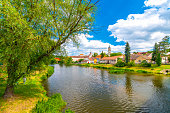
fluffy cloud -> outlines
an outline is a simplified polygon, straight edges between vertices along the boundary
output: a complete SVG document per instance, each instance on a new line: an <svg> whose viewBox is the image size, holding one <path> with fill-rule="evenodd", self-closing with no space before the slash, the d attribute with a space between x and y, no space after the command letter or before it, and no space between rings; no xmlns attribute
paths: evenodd
<svg viewBox="0 0 170 113"><path fill-rule="evenodd" d="M86 34L81 34L78 36L79 40L79 44L80 42L79 48L73 46L73 44L70 44L66 46L66 48L69 56L70 55L74 55L85 54L89 54L90 52L95 53L93 52L101 53L103 51L107 53L107 50L109 46L109 44L112 50L112 52L123 52L124 50L124 46L119 46L121 45L115 46L108 43L105 43L100 40L89 40L89 38L93 38L93 36Z"/></svg>
<svg viewBox="0 0 170 113"><path fill-rule="evenodd" d="M168 2L166 1L168 0L147 0L143 3L147 6L160 6Z"/></svg>
<svg viewBox="0 0 170 113"><path fill-rule="evenodd" d="M170 31L170 0L146 0L144 3L147 8L149 6L150 8L145 10L143 14L129 14L126 20L121 19L116 22L115 24L111 25L109 25L108 30L109 31L111 31L111 36L117 37L118 40L116 41L128 41L130 44L133 52L134 51L145 51L150 50L152 49L155 42L159 42L164 36L169 35Z"/></svg>

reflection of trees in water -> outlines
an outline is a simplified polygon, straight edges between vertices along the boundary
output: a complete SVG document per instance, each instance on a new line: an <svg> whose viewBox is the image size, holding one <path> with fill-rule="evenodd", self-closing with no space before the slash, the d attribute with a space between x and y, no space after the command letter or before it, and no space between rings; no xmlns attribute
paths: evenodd
<svg viewBox="0 0 170 113"><path fill-rule="evenodd" d="M163 77L161 76L155 76L152 80L152 82L155 87L155 88L160 89L164 87L163 82Z"/></svg>
<svg viewBox="0 0 170 113"><path fill-rule="evenodd" d="M125 77L125 81L126 93L130 96L131 95L133 90L131 76L128 74L127 73Z"/></svg>
<svg viewBox="0 0 170 113"><path fill-rule="evenodd" d="M152 80L152 83L154 87L153 88L157 89L153 91L155 91L150 99L148 100L147 101L144 105L148 107L151 110L149 111L154 113L156 111L158 113L169 113L170 109L170 95L169 88L166 87L164 82L165 78L162 76L154 76Z"/></svg>
<svg viewBox="0 0 170 113"><path fill-rule="evenodd" d="M104 70L101 70L101 79L104 83L105 79L104 74Z"/></svg>

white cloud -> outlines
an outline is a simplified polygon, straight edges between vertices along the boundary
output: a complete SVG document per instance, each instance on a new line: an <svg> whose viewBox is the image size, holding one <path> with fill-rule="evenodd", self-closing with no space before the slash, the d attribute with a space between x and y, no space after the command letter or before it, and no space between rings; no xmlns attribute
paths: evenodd
<svg viewBox="0 0 170 113"><path fill-rule="evenodd" d="M126 20L121 19L117 21L118 22L112 25L109 25L108 30L109 31L111 31L111 36L117 37L118 40L116 41L127 41L130 43L132 51L144 51L151 50L153 47L155 42L157 42L161 41L164 36L169 35L170 35L170 10L169 8L170 0L149 0L145 1L145 6L150 6L151 8L145 10L143 14L129 14Z"/></svg>
<svg viewBox="0 0 170 113"><path fill-rule="evenodd" d="M87 38L91 38L94 36L86 34L85 34L81 34L78 36L80 45L79 48L73 46L73 44L66 45L68 46L66 48L69 54L67 55L73 55L86 54L86 55L90 53L91 51L92 53L97 52L98 54L101 53L103 51L107 53L107 50L109 46L109 44L112 50L112 52L124 52L124 46L119 46L121 45L115 46L108 43L105 43L100 40L90 40Z"/></svg>
<svg viewBox="0 0 170 113"><path fill-rule="evenodd" d="M147 0L143 3L147 6L158 6L162 5L168 1L166 0Z"/></svg>

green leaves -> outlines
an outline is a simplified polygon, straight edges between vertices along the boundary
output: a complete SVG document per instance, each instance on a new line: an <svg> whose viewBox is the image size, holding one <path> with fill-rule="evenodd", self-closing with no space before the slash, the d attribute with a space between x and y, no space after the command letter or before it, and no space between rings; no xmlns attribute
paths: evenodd
<svg viewBox="0 0 170 113"><path fill-rule="evenodd" d="M23 76L23 73L28 73L32 70L37 66L44 64L48 64L51 55L56 51L56 47L59 51L63 43L72 40L76 45L78 41L77 37L79 33L83 33L87 32L92 29L94 18L95 5L87 0L14 0L16 1L8 0L4 0L0 2L1 7L0 12L0 57L7 65L10 69L8 71L13 74L9 78L12 82L16 81Z"/></svg>

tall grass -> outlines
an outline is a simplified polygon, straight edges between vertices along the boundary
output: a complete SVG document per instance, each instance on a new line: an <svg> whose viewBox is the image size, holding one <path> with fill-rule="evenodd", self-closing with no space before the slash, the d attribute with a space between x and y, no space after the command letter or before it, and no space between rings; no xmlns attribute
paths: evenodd
<svg viewBox="0 0 170 113"><path fill-rule="evenodd" d="M40 102L39 100L35 107L32 111L32 113L62 113L62 109L66 106L66 102L63 101L65 100L63 100L61 95L60 94L56 94L50 97L49 98L48 100L42 99ZM69 109L64 112L66 113L75 113L73 112Z"/></svg>

